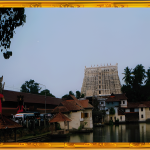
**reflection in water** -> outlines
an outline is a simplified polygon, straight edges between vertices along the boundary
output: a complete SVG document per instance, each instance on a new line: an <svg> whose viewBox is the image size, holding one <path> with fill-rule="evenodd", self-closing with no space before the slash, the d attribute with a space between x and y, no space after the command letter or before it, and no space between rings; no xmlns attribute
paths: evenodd
<svg viewBox="0 0 150 150"><path fill-rule="evenodd" d="M70 141L68 142L93 142L93 133L85 133L83 134L75 134L70 136Z"/></svg>
<svg viewBox="0 0 150 150"><path fill-rule="evenodd" d="M106 125L103 127L94 127L93 132L94 133L87 133L73 134L68 138L62 138L52 139L49 141L45 141L48 142L150 142L150 123L133 123L129 124L124 124L116 126L114 125L112 126Z"/></svg>

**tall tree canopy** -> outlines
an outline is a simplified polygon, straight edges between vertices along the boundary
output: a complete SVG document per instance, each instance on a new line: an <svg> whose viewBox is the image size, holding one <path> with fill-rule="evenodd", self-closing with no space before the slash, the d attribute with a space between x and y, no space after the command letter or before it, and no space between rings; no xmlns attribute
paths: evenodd
<svg viewBox="0 0 150 150"><path fill-rule="evenodd" d="M82 98L84 98L84 94L80 94L82 93L80 91L76 91L76 97L77 99Z"/></svg>
<svg viewBox="0 0 150 150"><path fill-rule="evenodd" d="M46 92L46 96L56 97L52 94L51 94L49 90L47 89L42 91L41 90L40 95L45 95L45 91Z"/></svg>
<svg viewBox="0 0 150 150"><path fill-rule="evenodd" d="M26 83L22 84L20 92L21 91L22 92L29 93L38 94L41 89L41 87L39 87L39 84L35 82L35 81L30 79L30 81L26 81L24 82Z"/></svg>
<svg viewBox="0 0 150 150"><path fill-rule="evenodd" d="M150 85L150 70L149 68L146 72L143 65L142 67L142 64L138 65L133 69L133 70L128 67L127 66L124 70L124 75L125 75L123 79L125 82L125 83L122 87L122 92L127 94L125 95L128 97L128 101L132 101L136 102L141 101L145 101L150 100L150 91L149 93Z"/></svg>
<svg viewBox="0 0 150 150"><path fill-rule="evenodd" d="M71 91L69 91L69 94L65 94L65 95L61 97L64 99L72 99L70 95L74 95L75 96L73 92Z"/></svg>
<svg viewBox="0 0 150 150"><path fill-rule="evenodd" d="M54 95L49 92L51 91L47 89L43 90L40 92L41 88L39 85L39 83L36 83L34 80L30 79L30 81L26 81L24 82L26 83L22 84L20 92L21 91L22 92L35 94L44 95L45 95L45 91L46 92L46 96L56 97Z"/></svg>
<svg viewBox="0 0 150 150"><path fill-rule="evenodd" d="M76 95L71 91L69 91L69 94L64 94L66 95L62 96L62 98L67 99L71 99L70 95L74 95L77 99L82 98L84 98L84 94L81 95L80 91L76 91Z"/></svg>
<svg viewBox="0 0 150 150"><path fill-rule="evenodd" d="M11 41L11 37L12 39L15 32L14 29L20 26L25 24L23 23L27 22L26 21L25 9L23 8L0 8L0 47L4 47L2 48L1 49L1 53L5 48L6 52L7 53L3 53L5 59L8 59L12 54L12 52L8 52L7 49L10 48Z"/></svg>

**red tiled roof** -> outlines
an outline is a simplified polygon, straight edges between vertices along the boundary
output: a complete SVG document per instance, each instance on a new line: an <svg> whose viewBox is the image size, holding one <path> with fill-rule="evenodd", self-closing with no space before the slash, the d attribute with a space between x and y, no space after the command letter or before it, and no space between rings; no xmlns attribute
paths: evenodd
<svg viewBox="0 0 150 150"><path fill-rule="evenodd" d="M80 100L79 100L75 97L76 96L70 95L76 103L81 109L84 109L81 103L80 104Z"/></svg>
<svg viewBox="0 0 150 150"><path fill-rule="evenodd" d="M9 119L3 115L0 115L0 129L11 128L18 128L23 127L21 125Z"/></svg>
<svg viewBox="0 0 150 150"><path fill-rule="evenodd" d="M110 96L106 101L107 102L119 101L123 100L127 100L127 96L126 98L125 94L114 94L114 96Z"/></svg>
<svg viewBox="0 0 150 150"><path fill-rule="evenodd" d="M55 107L53 111L54 113L57 112L69 112L69 110L64 106L59 106Z"/></svg>
<svg viewBox="0 0 150 150"><path fill-rule="evenodd" d="M145 108L143 107L147 108L145 107L150 107L150 101L145 101L141 102L128 102L127 107L128 108Z"/></svg>
<svg viewBox="0 0 150 150"><path fill-rule="evenodd" d="M84 108L93 108L93 107L90 103L89 105L89 100L85 99L86 100L78 100L75 96L71 95L70 95L77 103L79 105L83 107Z"/></svg>
<svg viewBox="0 0 150 150"><path fill-rule="evenodd" d="M139 104L138 107L147 107L146 104Z"/></svg>
<svg viewBox="0 0 150 150"><path fill-rule="evenodd" d="M84 109L84 108L76 103L76 101L64 101L60 103L64 104L62 105L65 106L69 111L76 110L80 110Z"/></svg>
<svg viewBox="0 0 150 150"><path fill-rule="evenodd" d="M82 108L87 108L88 106L88 100L80 100L80 104L84 107Z"/></svg>
<svg viewBox="0 0 150 150"><path fill-rule="evenodd" d="M17 96L20 95L24 96L24 98L23 98L25 103L41 103L45 104L45 96L43 95L34 94L28 93L19 92L6 90L3 90L3 94L5 98L5 101L12 101L17 102ZM47 104L55 105L59 105L62 101L62 99L52 97L48 96L46 96L46 105Z"/></svg>
<svg viewBox="0 0 150 150"><path fill-rule="evenodd" d="M70 119L60 112L56 115L49 121L50 123L55 122L68 121L72 121Z"/></svg>
<svg viewBox="0 0 150 150"><path fill-rule="evenodd" d="M93 108L93 107L89 102L89 100L80 100L80 102L84 109L85 108Z"/></svg>
<svg viewBox="0 0 150 150"><path fill-rule="evenodd" d="M61 102L62 106L57 106L54 110L53 112L60 112L58 111L63 112L75 111L84 110L86 108L93 108L93 107L90 103L89 105L89 100L78 100L75 96L71 95L70 95L72 98L72 100L65 100Z"/></svg>
<svg viewBox="0 0 150 150"><path fill-rule="evenodd" d="M139 102L128 102L127 104L127 108L138 108L139 104Z"/></svg>

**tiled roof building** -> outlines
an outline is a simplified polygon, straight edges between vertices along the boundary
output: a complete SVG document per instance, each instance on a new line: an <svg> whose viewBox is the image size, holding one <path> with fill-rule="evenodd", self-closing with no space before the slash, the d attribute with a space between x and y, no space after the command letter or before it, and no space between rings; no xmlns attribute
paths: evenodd
<svg viewBox="0 0 150 150"><path fill-rule="evenodd" d="M73 129L73 128L77 129L82 125L84 125L85 128L93 128L92 113L93 106L90 103L89 105L89 100L78 100L75 96L71 95L70 94L71 98L70 100L64 100L55 108L54 109L52 113L56 113L60 112L64 114L65 116L71 120L71 122L70 122L68 127L69 129ZM65 128L64 124L63 124L59 121L57 120L59 119L55 119L60 123L61 128L63 129ZM86 125L84 124L87 123ZM58 115L57 116L58 118Z"/></svg>
<svg viewBox="0 0 150 150"><path fill-rule="evenodd" d="M19 92L6 90L3 90L3 94L5 98L5 102L2 103L3 109L2 108L3 114L4 114L8 116L12 114L16 114L17 112L18 101L17 100L17 96L21 95L22 97L23 95L24 107L27 110L39 111L41 113L45 113L45 96L43 95L34 94L28 93ZM46 108L46 112L49 113L57 106L62 102L62 99L52 97L48 96L46 96Z"/></svg>
<svg viewBox="0 0 150 150"><path fill-rule="evenodd" d="M89 100L78 100L75 96L71 95L69 95L73 98L70 100L65 100L60 103L59 106L56 107L53 112L55 113L61 111L62 112L77 111L86 109L90 108L94 108L93 107L90 103L89 105Z"/></svg>
<svg viewBox="0 0 150 150"><path fill-rule="evenodd" d="M71 119L70 119L60 112L54 116L50 121L50 123L55 122L59 122L64 121L62 122L67 121L71 121Z"/></svg>
<svg viewBox="0 0 150 150"><path fill-rule="evenodd" d="M117 101L115 102L123 100L127 100L127 96L126 98L125 94L114 94L114 96L111 96L107 98L106 102L112 102Z"/></svg>
<svg viewBox="0 0 150 150"><path fill-rule="evenodd" d="M5 116L4 115L0 115L0 129L5 129L10 128L15 129L13 128L18 128L23 127L21 125L9 119Z"/></svg>
<svg viewBox="0 0 150 150"><path fill-rule="evenodd" d="M118 119L122 122L129 121L145 121L149 119L150 119L150 101L132 102L128 102L126 97L125 94L113 94L115 95L111 95L106 101L106 107L108 108L106 112L107 116L106 114L105 120L108 122L110 120L116 121L114 120ZM110 114L110 112L109 112L111 108L114 108L115 110L115 114Z"/></svg>

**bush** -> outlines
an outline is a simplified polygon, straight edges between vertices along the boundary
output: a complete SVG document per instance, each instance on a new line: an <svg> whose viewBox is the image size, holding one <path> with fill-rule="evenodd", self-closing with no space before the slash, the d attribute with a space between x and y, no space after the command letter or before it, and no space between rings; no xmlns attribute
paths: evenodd
<svg viewBox="0 0 150 150"><path fill-rule="evenodd" d="M115 113L115 109L111 107L109 113L109 114L114 115Z"/></svg>
<svg viewBox="0 0 150 150"><path fill-rule="evenodd" d="M109 123L111 125L113 125L113 120L110 120Z"/></svg>
<svg viewBox="0 0 150 150"><path fill-rule="evenodd" d="M84 127L84 125L80 125L78 129L79 130L83 129Z"/></svg>

